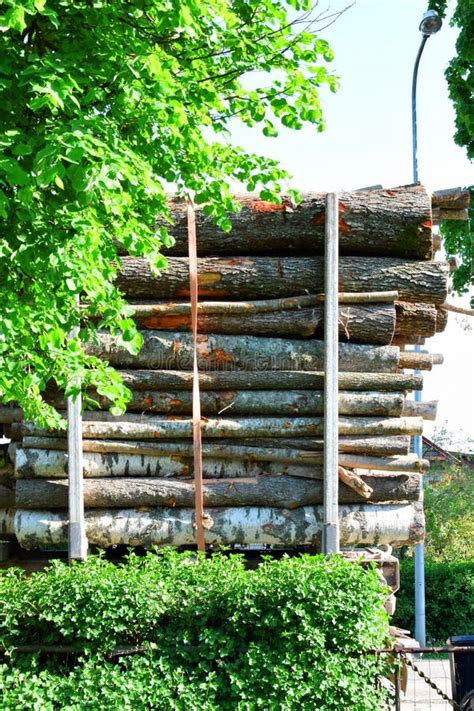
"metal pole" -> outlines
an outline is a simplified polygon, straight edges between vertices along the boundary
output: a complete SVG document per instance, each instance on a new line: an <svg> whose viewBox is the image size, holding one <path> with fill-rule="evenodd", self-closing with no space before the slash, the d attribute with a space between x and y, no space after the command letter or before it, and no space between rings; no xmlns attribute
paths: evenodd
<svg viewBox="0 0 474 711"><path fill-rule="evenodd" d="M413 172L413 182L418 183L417 138L417 105L416 100L417 84L418 70L421 57L428 37L427 35L423 35L416 58L414 67L412 83L412 94L411 98L412 110L412 150Z"/></svg>
<svg viewBox="0 0 474 711"><path fill-rule="evenodd" d="M415 544L415 637L421 646L426 646L425 592L425 574L424 551L424 543ZM424 34L416 57L414 68L412 83L412 151L413 175L413 183L417 183L419 179L418 173L417 144L417 81L419 64L428 36ZM420 459L422 456L422 436L417 436L413 438L413 445L414 451ZM414 398L416 402L422 401L422 395L421 391L415 391ZM414 351L420 352L420 346L416 345ZM416 376L420 374L420 371L415 371Z"/></svg>
<svg viewBox="0 0 474 711"><path fill-rule="evenodd" d="M324 515L322 542L322 549L325 554L338 553L339 549L338 488L338 323L338 246L339 229L338 198L337 193L329 193L326 197L325 248L325 348L324 423L324 499L323 503Z"/></svg>
<svg viewBox="0 0 474 711"><path fill-rule="evenodd" d="M80 392L75 400L71 397L67 397L68 435L68 476L69 522L68 555L69 560L86 560L88 545L85 528L83 485L83 459L82 436L82 400ZM71 333L71 338L77 338L79 331L79 327L75 327ZM76 304L80 301L77 297Z"/></svg>

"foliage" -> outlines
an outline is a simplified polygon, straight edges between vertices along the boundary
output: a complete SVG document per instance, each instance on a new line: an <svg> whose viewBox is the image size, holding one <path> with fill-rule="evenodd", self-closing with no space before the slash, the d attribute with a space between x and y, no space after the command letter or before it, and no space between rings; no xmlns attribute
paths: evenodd
<svg viewBox="0 0 474 711"><path fill-rule="evenodd" d="M456 54L450 62L445 72L449 93L455 112L455 142L460 146L465 146L469 158L474 159L474 113L473 104L474 82L474 44L472 40L474 33L474 0L458 0L450 24L460 29L456 44ZM466 293L472 283L473 265L474 205L473 207L474 189L471 185L471 207L469 213L469 221L465 222L447 221L442 223L440 229L447 255L460 257L462 265L453 273L453 290L459 294ZM428 8L436 10L443 19L447 14L448 0L430 0ZM470 302L474 308L474 297Z"/></svg>
<svg viewBox="0 0 474 711"><path fill-rule="evenodd" d="M94 708L213 709L291 709L316 708L327 711L346 708L362 711L381 709L383 693L373 682L381 666L373 656L358 653L386 644L387 616L383 610L384 590L375 569L365 570L338 557L302 556L298 558L268 559L256 570L246 570L242 557L217 555L207 558L167 551L141 558L131 554L126 564L113 565L101 557L90 557L86 563L69 567L55 561L47 571L26 577L19 571L5 571L0 577L0 598L5 602L0 614L0 646L12 647L17 644L77 644L85 653L71 665L50 657L12 653L0 670L0 684L4 709ZM150 651L112 663L103 654L118 645L149 644Z"/></svg>
<svg viewBox="0 0 474 711"><path fill-rule="evenodd" d="M0 399L19 402L28 417L46 425L59 424L59 415L40 398L49 380L73 396L78 392L77 378L115 402L117 413L123 409L129 393L113 370L81 350L81 343L90 339L97 328L109 329L133 353L140 347L140 338L113 280L119 263L118 248L147 258L156 270L167 266L160 249L169 245L165 188L172 184L182 195L190 192L222 229L229 230L228 212L237 209L228 186L233 178L252 190L262 186L261 198L276 201L288 174L274 161L249 153L230 143L228 128L232 120L259 126L267 137L276 136L279 123L294 130L309 122L320 132L324 127L318 91L322 84L335 91L338 83L323 65L334 56L327 42L317 36L314 27L319 18L312 15L310 0L142 0L132 3L80 0L5 0L0 10L0 117L4 130L0 142L0 255L2 318L0 326ZM82 322L79 335L68 342L68 334ZM85 302L82 311L75 305L77 295Z"/></svg>
<svg viewBox="0 0 474 711"><path fill-rule="evenodd" d="M474 562L438 562L428 559L425 562L426 618L426 631L428 644L444 644L450 636L472 633L472 621L474 617ZM401 560L400 565L401 587L397 595L397 605L394 623L409 630L414 630L414 560Z"/></svg>
<svg viewBox="0 0 474 711"><path fill-rule="evenodd" d="M452 275L453 290L460 295L468 292L470 287L474 284L473 278L474 270L474 186L469 187L471 198L469 212L469 219L466 221L446 221L441 223L440 227L440 231L443 238L443 244L447 256L455 256L459 258L461 264L455 270ZM471 307L474 308L474 297L471 297Z"/></svg>
<svg viewBox="0 0 474 711"><path fill-rule="evenodd" d="M472 40L474 33L474 0L458 0L450 24L460 29L456 44L456 55L450 62L445 73L448 84L449 94L454 106L456 117L456 127L455 140L458 145L466 147L467 154L470 159L474 159L474 114L472 104L472 98L474 87L474 50ZM436 10L444 19L447 11L448 0L430 0L428 8Z"/></svg>
<svg viewBox="0 0 474 711"><path fill-rule="evenodd" d="M474 562L474 519L472 515L474 508L474 479L472 471L468 466L464 468L454 468L448 471L440 482L425 488L424 497L424 508L426 520L426 529L425 552L429 560L450 563L465 561Z"/></svg>

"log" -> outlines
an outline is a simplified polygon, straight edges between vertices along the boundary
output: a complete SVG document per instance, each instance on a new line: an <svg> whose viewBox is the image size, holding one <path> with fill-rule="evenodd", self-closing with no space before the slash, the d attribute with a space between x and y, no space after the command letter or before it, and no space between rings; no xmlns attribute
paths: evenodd
<svg viewBox="0 0 474 711"><path fill-rule="evenodd" d="M323 453L306 451L266 448L256 448L229 446L203 445L203 477L208 478L221 478L244 477L274 474L285 474L289 476L307 478L320 478ZM118 447L119 452L84 452L83 466L84 478L141 476L165 478L176 477L194 477L193 455L188 448L181 448L175 443L165 444L160 447L140 446L130 452L130 447L124 450ZM15 478L67 478L67 453L63 450L28 449L18 448L15 462ZM423 472L428 469L427 460L418 460L417 454L393 455L386 457L370 457L340 452L339 465L352 468Z"/></svg>
<svg viewBox="0 0 474 711"><path fill-rule="evenodd" d="M319 504L323 502L323 482L306 479L296 479L286 476L261 476L254 479L208 480L203 481L204 506L267 506L291 509L301 506ZM140 478L124 478L119 480L111 479L87 479L84 483L84 504L86 508L123 508L168 506L173 507L194 507L194 488L192 482L172 479ZM397 473L382 477L364 476L359 477L364 495L342 483L339 488L339 500L341 504L362 502L363 498L374 502L393 501L415 501L419 499L420 478L418 474ZM36 480L27 479L16 482L16 508L30 510L47 509L68 509L68 480ZM370 489L369 495L365 497L366 489Z"/></svg>
<svg viewBox="0 0 474 711"><path fill-rule="evenodd" d="M245 334L264 336L293 337L308 337L316 335L322 336L324 332L324 305L319 305L311 308L302 308L298 310L240 314L216 313L204 313L198 316L198 333ZM393 303L383 304L356 304L339 306L339 334L340 340L360 343L389 344L395 330L395 310ZM166 313L161 313L143 318L134 317L140 327L159 330L191 331L191 314L170 315Z"/></svg>
<svg viewBox="0 0 474 711"><path fill-rule="evenodd" d="M274 390L278 389L289 390L322 390L324 386L324 373L320 371L216 371L212 372L200 372L199 377L200 391L233 389L240 390ZM423 380L421 375L390 373L376 373L340 372L339 377L339 389L361 391L373 390L384 391L400 391L422 390ZM146 390L192 390L192 373L183 371L144 370L124 370L118 371L125 385L133 391ZM5 416L2 412L7 408L0 408L0 423Z"/></svg>
<svg viewBox="0 0 474 711"><path fill-rule="evenodd" d="M217 438L232 439L272 437L308 437L321 436L323 432L324 419L320 417L304 418L246 417L230 419L220 418L207 418L201 422L203 438ZM192 421L188 418L173 417L169 418L133 415L122 415L119 422L87 420L83 422L83 439L159 440L188 439L192 437ZM339 417L339 435L387 436L396 435L422 435L423 421L421 417L380 418L373 417ZM55 436L57 432L45 430L30 423L17 424L16 434L23 436L45 436L49 434Z"/></svg>
<svg viewBox="0 0 474 711"><path fill-rule="evenodd" d="M229 216L233 229L229 234L219 230L211 220L204 215L202 207L196 206L199 254L267 254L295 252L322 253L324 245L325 199L326 193L303 193L301 203L296 206L289 200L285 200L279 205L264 201L255 195L237 196L237 200L241 207L240 213ZM424 259L430 257L431 243L431 199L422 186L412 186L400 188L339 193L339 237L341 253L358 254L381 254L398 255ZM186 256L187 243L185 211L185 202L175 199L169 202L174 227L164 223L177 242L166 253Z"/></svg>
<svg viewBox="0 0 474 711"><path fill-rule="evenodd" d="M431 370L433 365L438 364L438 360L436 357L436 364L434 355L422 352L409 351L400 352L399 361L399 368L422 370ZM406 340L405 336L404 340Z"/></svg>
<svg viewBox="0 0 474 711"><path fill-rule="evenodd" d="M298 310L323 304L325 300L325 294L308 294L304 295L285 298L248 301L200 301L197 306L198 316L207 315L253 315L259 313L290 311ZM133 311L132 316L136 321L144 321L149 317L176 316L189 316L191 312L191 306L189 300L179 301L156 301L149 303L130 301L129 305ZM392 303L398 299L398 291L383 291L382 292L338 293L339 304Z"/></svg>
<svg viewBox="0 0 474 711"><path fill-rule="evenodd" d="M255 391L245 390L243 391L204 391L200 394L201 410L203 415L217 415L231 410L233 415L297 415L301 416L324 414L324 397L322 391L296 390ZM340 415L385 416L399 416L402 412L405 397L404 393L340 391L338 398ZM187 391L166 392L152 391L133 391L131 399L127 405L127 410L131 412L151 413L171 415L192 414L192 393ZM104 410L111 405L107 398L93 394L94 399ZM52 404L60 407L64 406L64 400L48 399Z"/></svg>
<svg viewBox="0 0 474 711"><path fill-rule="evenodd" d="M446 309L446 304L437 307L436 330L436 332L443 332L447 326L448 320L448 313L449 309ZM470 310L470 315L474 315L474 311ZM467 308L464 312L468 311Z"/></svg>
<svg viewBox="0 0 474 711"><path fill-rule="evenodd" d="M339 481L355 492L357 496L366 500L370 499L373 492L373 487L366 483L363 478L353 472L339 465L338 472ZM341 502L340 491L338 494L338 504Z"/></svg>
<svg viewBox="0 0 474 711"><path fill-rule="evenodd" d="M114 454L89 452L84 455L84 478L137 477L172 478L179 477L188 479L193 477L194 465L192 455L148 456L137 454ZM275 461L257 461L241 458L205 457L203 461L203 477L209 479L246 478L267 475L287 475L292 477L316 479L322 478L322 465L290 463ZM30 478L67 478L67 455L64 451L46 450L18 449L14 474L17 479Z"/></svg>
<svg viewBox="0 0 474 711"><path fill-rule="evenodd" d="M219 257L205 257L198 260L199 298L253 299L290 297L324 291L324 257L264 257L237 257L230 259ZM341 292L363 292L391 290L398 292L400 300L413 302L442 303L446 300L448 283L448 265L442 262L409 261L393 257L340 257L339 288ZM121 257L121 268L116 281L118 287L129 299L163 299L189 296L188 260L180 257L169 257L167 269L154 276L148 262L141 257Z"/></svg>
<svg viewBox="0 0 474 711"><path fill-rule="evenodd" d="M9 483L5 482L0 485L0 509L7 509L15 507L15 494L14 487Z"/></svg>
<svg viewBox="0 0 474 711"><path fill-rule="evenodd" d="M198 366L203 371L228 370L301 370L305 371L322 370L324 366L324 342L317 340L303 340L251 336L209 335L198 335ZM100 345L88 346L88 352L105 359L114 367L183 370L192 370L192 341L191 334L150 330L142 332L143 344L139 354L133 355L116 345L115 340L110 334L103 332L98 333ZM395 347L340 343L339 348L339 367L341 371L360 372L395 372L399 365L399 350ZM423 369L424 362L431 368L431 358L418 353L409 355L418 369ZM408 356L404 355L405 363Z"/></svg>
<svg viewBox="0 0 474 711"><path fill-rule="evenodd" d="M432 213L433 223L434 225L438 225L446 221L469 221L469 210L461 208L456 209L450 208L435 208Z"/></svg>
<svg viewBox="0 0 474 711"><path fill-rule="evenodd" d="M0 509L0 536L10 539L10 538L14 537L14 530L15 510L12 508L8 509Z"/></svg>
<svg viewBox="0 0 474 711"><path fill-rule="evenodd" d="M339 437L339 451L345 453L363 453L369 455L379 455L386 456L398 454L409 454L410 436L393 436L391 437ZM188 442L150 442L106 440L87 440L83 441L83 452L113 452L149 454L153 451L164 453L170 453L169 447L179 447L179 453L192 453L192 445ZM226 452L228 447L241 446L249 448L263 448L323 451L324 439L302 438L285 439L271 438L252 439L233 440L220 439L219 443ZM67 451L67 439L58 437L47 437L25 436L22 440L22 447L26 449L49 449L63 451Z"/></svg>
<svg viewBox="0 0 474 711"><path fill-rule="evenodd" d="M431 200L433 208L452 209L460 209L469 207L470 201L470 193L469 189L458 187L446 189L433 192Z"/></svg>
<svg viewBox="0 0 474 711"><path fill-rule="evenodd" d="M403 407L403 416L412 417L422 417L424 420L435 421L437 416L437 409L438 401L423 401L405 400Z"/></svg>
<svg viewBox="0 0 474 711"><path fill-rule="evenodd" d="M404 302L396 302L395 306L396 310L395 336L416 335L427 337L433 336L436 332L437 314L437 310L434 305L420 303L416 304Z"/></svg>
<svg viewBox="0 0 474 711"><path fill-rule="evenodd" d="M208 526L205 530L206 543L223 545L240 544L278 545L289 546L301 545L320 546L323 517L322 506L307 506L291 510L268 507L226 507L206 509ZM145 511L130 509L85 510L86 532L89 544L107 547L114 545L175 546L195 545L194 509L155 508ZM374 545L386 544L399 546L421 542L424 532L424 521L422 507L418 501L412 504L363 504L343 505L339 507L340 535L341 545L369 544ZM67 543L68 520L64 513L18 509L15 515L13 528L20 545L27 549Z"/></svg>
<svg viewBox="0 0 474 711"><path fill-rule="evenodd" d="M270 390L278 389L287 390L322 390L324 383L324 373L320 371L313 372L307 371L215 371L199 374L200 389L204 391L217 389L222 390L234 389L239 390L255 389ZM344 390L364 391L373 390L395 392L421 390L423 385L422 376L418 375L398 373L359 373L344 372L339 374L339 389ZM125 385L133 391L153 391L192 390L192 372L180 371L144 370L123 370L119 372ZM20 408L0 407L0 423L10 423L23 421L23 412ZM82 413L85 420L103 418L112 420L118 419L108 413L86 412ZM66 412L61 411L62 416L66 418Z"/></svg>

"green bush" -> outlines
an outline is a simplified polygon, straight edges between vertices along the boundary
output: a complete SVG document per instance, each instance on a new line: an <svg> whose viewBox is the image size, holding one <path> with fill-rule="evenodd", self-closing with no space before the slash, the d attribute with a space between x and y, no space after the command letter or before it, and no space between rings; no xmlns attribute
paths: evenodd
<svg viewBox="0 0 474 711"><path fill-rule="evenodd" d="M474 563L465 562L453 563L435 562L428 559L425 563L426 611L426 632L428 644L444 644L451 635L473 634L474 606ZM401 587L397 595L397 607L394 619L395 624L412 631L414 630L414 560L402 560L400 564Z"/></svg>
<svg viewBox="0 0 474 711"><path fill-rule="evenodd" d="M10 649L19 644L75 644L85 650L78 658L65 658L9 651L0 670L0 691L3 695L2 709L123 709L242 710L265 709L378 710L384 707L384 692L374 683L382 668L373 656L358 652L386 644L387 618L381 604L386 594L375 570L365 570L338 557L306 556L265 561L257 570L246 570L242 557L215 555L207 559L171 551L139 557L131 554L124 564L115 565L100 557L91 557L86 563L69 566L56 562L44 572L25 577L20 571L5 571L0 577L0 645ZM104 655L115 646L150 644L150 651L110 662Z"/></svg>

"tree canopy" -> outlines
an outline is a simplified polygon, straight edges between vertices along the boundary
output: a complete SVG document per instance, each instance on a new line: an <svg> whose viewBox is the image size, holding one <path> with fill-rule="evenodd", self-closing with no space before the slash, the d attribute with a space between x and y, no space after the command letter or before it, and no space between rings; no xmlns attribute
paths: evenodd
<svg viewBox="0 0 474 711"><path fill-rule="evenodd" d="M474 109L473 104L474 80L474 0L458 0L450 24L460 29L456 44L456 54L449 63L445 73L449 93L455 112L455 129L454 140L460 146L465 148L469 159L474 159ZM453 290L459 294L467 293L472 282L474 258L473 252L474 230L474 187L471 186L471 207L469 213L469 220L465 222L446 222L440 225L447 256L460 256L461 266L453 273ZM429 7L435 10L444 18L448 10L449 0L430 0ZM474 307L474 298L470 301Z"/></svg>
<svg viewBox="0 0 474 711"><path fill-rule="evenodd" d="M328 43L315 32L318 26L335 18L312 10L310 0L140 0L131 3L100 0L4 0L0 9L0 118L2 125L0 164L0 296L3 314L0 323L0 399L19 402L27 417L47 425L59 424L60 417L41 396L49 380L73 396L78 390L77 380L114 400L116 413L124 409L128 392L115 372L104 363L84 353L80 343L92 338L96 328L107 328L132 352L140 348L140 338L114 282L121 250L146 257L157 271L167 265L161 250L171 243L165 227L156 224L167 220L166 189L170 185L180 193L191 191L219 226L229 230L228 212L237 209L231 195L231 180L239 180L250 191L261 188L261 198L276 200L288 175L275 161L249 153L229 141L229 127L233 120L259 127L265 136L277 136L279 124L296 130L308 122L319 132L325 128L318 93L322 84L335 92L338 80L325 67L333 55ZM79 337L68 337L80 325Z"/></svg>

